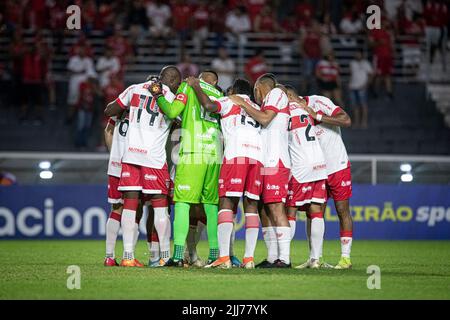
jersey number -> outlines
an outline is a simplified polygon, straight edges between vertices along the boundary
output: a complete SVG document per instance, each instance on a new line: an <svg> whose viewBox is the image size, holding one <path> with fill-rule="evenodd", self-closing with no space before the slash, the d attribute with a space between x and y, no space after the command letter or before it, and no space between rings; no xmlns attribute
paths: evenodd
<svg viewBox="0 0 450 320"><path fill-rule="evenodd" d="M307 141L316 141L315 137L310 135L310 133L312 126L310 122L309 120L308 122L309 116L309 115L302 114L299 118L300 118L300 121L295 121L297 117L291 118L289 121L289 130L292 130L306 126L305 135ZM291 120L295 119L294 120L294 121Z"/></svg>
<svg viewBox="0 0 450 320"><path fill-rule="evenodd" d="M155 106L156 102L154 98L153 97L149 97L145 95L140 95L139 98L139 102L137 119L137 123L140 123L140 119L144 108L149 113L151 117L149 122L149 126L153 126L156 119L159 115L159 112L155 111Z"/></svg>
<svg viewBox="0 0 450 320"><path fill-rule="evenodd" d="M244 125L248 124L256 128L259 128L260 126L260 124L256 121L254 122L250 120L247 120L247 117L245 115L241 115L241 124Z"/></svg>

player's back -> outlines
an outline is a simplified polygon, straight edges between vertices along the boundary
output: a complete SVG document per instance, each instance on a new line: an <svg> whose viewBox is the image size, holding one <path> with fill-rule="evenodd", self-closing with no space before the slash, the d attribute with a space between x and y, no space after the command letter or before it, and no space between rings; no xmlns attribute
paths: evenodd
<svg viewBox="0 0 450 320"><path fill-rule="evenodd" d="M343 141L341 135L341 130L339 126L332 125L316 121L316 134L319 140L327 165L327 169L328 175L346 168L348 165L348 155ZM304 97L309 107L319 114L330 116L333 116L339 112L341 108L337 106L328 98L317 95Z"/></svg>
<svg viewBox="0 0 450 320"><path fill-rule="evenodd" d="M166 156L165 147L171 124L172 121L166 117L159 108L155 99L148 90L153 81L149 81L142 83L133 85L129 87L121 94L117 100L122 107L129 110L129 126L127 134L127 146L122 159L124 163L129 163L154 168L162 168L166 161ZM163 84L163 94L169 102L173 101L175 97L168 87Z"/></svg>
<svg viewBox="0 0 450 320"><path fill-rule="evenodd" d="M289 105L290 112L289 131L289 150L291 161L291 171L295 178L301 183L326 179L327 176L325 160L320 144L316 136L314 125L314 121L307 112L298 104L292 101Z"/></svg>
<svg viewBox="0 0 450 320"><path fill-rule="evenodd" d="M182 115L182 127L185 131L182 141L181 152L186 153L198 153L221 154L219 139L219 119L218 115L212 114L202 107L192 87L189 86L185 83L183 83L184 88L182 93L187 100L185 108ZM204 93L209 96L211 100L216 100L224 95L213 86L203 81L200 81L200 85Z"/></svg>
<svg viewBox="0 0 450 320"><path fill-rule="evenodd" d="M261 107L262 111L267 110L271 110L278 113L268 126L262 129L262 135L264 146L264 167L277 167L280 161L281 161L285 168L290 168L290 159L288 149L288 139L289 113L289 107L288 105L289 101L287 96L280 88L274 88L266 96Z"/></svg>
<svg viewBox="0 0 450 320"><path fill-rule="evenodd" d="M227 159L230 159L240 157L245 157L256 160L262 163L263 161L261 130L261 125L249 115L240 106L236 105L227 97L224 97L217 100L219 108L218 112L221 116L221 125L225 146L224 154ZM244 100L258 110L261 108L256 104L246 95L240 95Z"/></svg>
<svg viewBox="0 0 450 320"><path fill-rule="evenodd" d="M114 126L111 148L110 152L107 175L108 174L116 177L120 177L121 171L121 165L122 157L126 148L126 136L128 129L129 124L128 113L126 110L120 119L113 117L109 119L109 124Z"/></svg>

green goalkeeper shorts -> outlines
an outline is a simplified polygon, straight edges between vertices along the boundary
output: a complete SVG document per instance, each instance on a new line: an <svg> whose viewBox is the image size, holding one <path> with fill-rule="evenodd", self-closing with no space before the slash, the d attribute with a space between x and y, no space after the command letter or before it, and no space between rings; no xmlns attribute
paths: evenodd
<svg viewBox="0 0 450 320"><path fill-rule="evenodd" d="M187 153L180 156L178 165L176 167L174 186L174 202L217 204L219 200L218 193L218 183L220 171L220 162L216 156L198 153Z"/></svg>

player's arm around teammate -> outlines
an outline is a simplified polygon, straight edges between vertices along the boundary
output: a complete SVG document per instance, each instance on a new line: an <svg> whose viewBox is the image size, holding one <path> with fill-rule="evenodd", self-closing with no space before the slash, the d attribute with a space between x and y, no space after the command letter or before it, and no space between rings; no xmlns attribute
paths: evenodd
<svg viewBox="0 0 450 320"><path fill-rule="evenodd" d="M338 215L340 226L341 254L341 258L335 268L340 269L344 269L351 268L350 254L353 237L353 220L350 211L349 200L352 194L351 173L350 164L346 150L340 132L340 127L347 127L351 126L351 120L347 113L341 108L337 106L329 99L325 97L319 96L299 97L295 92L289 91L288 95L291 100L300 103L315 121L316 125L316 130L326 161L328 175L327 182L328 196L334 199L335 207ZM323 206L323 213L326 207L326 202Z"/></svg>
<svg viewBox="0 0 450 320"><path fill-rule="evenodd" d="M219 182L219 211L218 224L219 258L205 267L229 268L231 264L229 248L234 224L235 211L241 197L244 196L244 210L246 227L245 248L243 267L248 268L254 268L254 256L259 228L258 209L258 202L262 187L261 182L262 154L262 142L260 134L260 125L238 106L234 104L227 96L213 101L204 93L200 85L199 80L192 77L188 79L188 83L194 90L202 106L208 111L220 114L225 143L224 159L221 168ZM238 94L250 103L251 86L248 81L241 79L236 79L232 87L232 94ZM260 108L255 103L252 108Z"/></svg>
<svg viewBox="0 0 450 320"><path fill-rule="evenodd" d="M284 91L277 87L277 82L275 76L271 74L264 74L255 82L254 95L257 103L261 105L261 111L252 108L236 96L231 97L232 101L243 108L249 115L264 127L261 132L264 145L264 158L263 190L262 197L265 209L260 212L264 218L264 212L268 212L269 219L263 219L263 232L270 230L270 234L275 237L265 243L277 243L277 246L268 245L269 251L267 260L268 264L263 261L263 265L282 268L290 267L290 256L291 228L287 217L285 205L290 168L290 160L288 148L288 128L289 116L288 99Z"/></svg>

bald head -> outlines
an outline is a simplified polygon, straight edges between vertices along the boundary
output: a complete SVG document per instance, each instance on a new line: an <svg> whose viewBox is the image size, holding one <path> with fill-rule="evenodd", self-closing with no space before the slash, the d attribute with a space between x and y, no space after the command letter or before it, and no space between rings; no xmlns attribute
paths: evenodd
<svg viewBox="0 0 450 320"><path fill-rule="evenodd" d="M181 74L177 67L172 65L168 65L163 68L160 73L160 78L162 83L168 86L174 94L177 90L181 82Z"/></svg>

